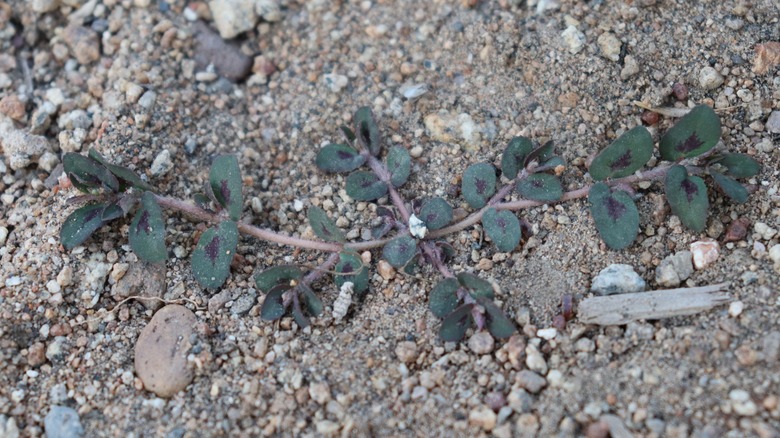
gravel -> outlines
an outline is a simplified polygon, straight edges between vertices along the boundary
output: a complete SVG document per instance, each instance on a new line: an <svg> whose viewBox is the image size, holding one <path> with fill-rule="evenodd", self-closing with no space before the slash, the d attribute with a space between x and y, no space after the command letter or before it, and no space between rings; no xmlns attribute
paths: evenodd
<svg viewBox="0 0 780 438"><path fill-rule="evenodd" d="M646 283L635 271L633 266L624 264L613 264L601 270L597 276L593 279L591 286L591 291L599 295L608 295L626 293L640 292L644 291L646 287Z"/></svg>

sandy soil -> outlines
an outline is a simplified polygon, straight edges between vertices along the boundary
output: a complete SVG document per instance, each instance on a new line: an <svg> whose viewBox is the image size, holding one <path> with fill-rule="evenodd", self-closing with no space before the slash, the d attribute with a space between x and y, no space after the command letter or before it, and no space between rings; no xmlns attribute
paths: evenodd
<svg viewBox="0 0 780 438"><path fill-rule="evenodd" d="M0 257L0 435L41 436L53 405L75 409L86 436L557 436L741 436L777 437L780 432L780 275L767 254L780 240L780 189L778 135L767 131L768 116L780 108L780 77L776 66L763 75L751 71L755 44L780 40L780 8L775 1L564 1L538 14L536 2L496 1L281 1L280 16L271 14L231 41L236 52L218 46L204 28L215 25L207 3L153 0L0 1L0 73L3 150ZM326 315L301 332L289 318L269 324L258 317L263 294L254 290L253 274L283 261L312 264L328 255L243 239L237 252L245 259L220 291L206 291L193 280L188 260L202 226L172 214L167 216L169 262L155 277L161 298L184 303L197 317L198 325L187 329L199 340L189 359L195 367L194 381L170 399L157 398L134 373L134 344L154 313L140 302L123 300L115 285L126 268L139 265L126 240L127 223L102 229L84 245L67 253L59 243L59 228L72 207L65 202L75 192L53 189L62 153L92 148L144 174L162 194L190 199L207 181L209 162L220 153L237 154L244 177L245 221L310 238L305 212L308 205L328 206L357 240L375 215L373 205L343 199L343 178L318 172L312 162L319 146L341 139L338 129L360 105L373 108L387 142L414 150L413 176L400 192L409 199L440 194L459 207L463 201L451 189L467 165L481 160L497 163L509 138L524 134L541 143L552 138L569 165L562 177L568 189L590 182L584 161L641 120L635 100L656 106L713 105L723 121L723 148L750 154L765 165L751 183L757 189L746 204L736 205L711 191L712 212L706 233L690 233L671 214L654 221L659 185L640 189L641 237L627 251L608 251L600 242L584 201L534 208L520 213L533 227L533 238L506 258L471 228L448 238L459 252L449 266L456 271L477 271L497 283L503 308L519 325L517 336L477 355L466 342L445 345L436 337L440 321L427 310L427 293L439 277L430 268L413 277L372 275L370 292L339 325ZM549 328L563 293L587 298L592 278L610 263L628 263L655 289L655 268L665 258L706 237L722 239L731 222L744 216L750 224L745 238L723 245L717 262L691 276L684 286L729 282L729 292L744 308L723 306L698 315L603 328L572 322L552 340L538 339L536 329ZM429 91L413 101L404 98L405 85L427 84ZM330 282L321 282L321 296L329 308L339 293ZM680 102L671 94L673 83L686 84L690 96ZM542 358L533 377L527 373L526 354ZM664 117L650 130L656 135L674 122ZM472 129L436 129L451 120ZM78 436L51 425L50 436ZM219 59L216 73L206 66Z"/></svg>

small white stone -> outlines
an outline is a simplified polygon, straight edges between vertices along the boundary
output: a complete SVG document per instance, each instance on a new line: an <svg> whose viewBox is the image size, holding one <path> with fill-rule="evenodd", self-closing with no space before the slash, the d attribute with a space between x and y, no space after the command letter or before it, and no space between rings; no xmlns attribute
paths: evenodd
<svg viewBox="0 0 780 438"><path fill-rule="evenodd" d="M537 330L537 336L541 338L546 340L550 340L554 339L557 335L557 329L555 328L547 328L545 329L541 329Z"/></svg>
<svg viewBox="0 0 780 438"><path fill-rule="evenodd" d="M579 53L585 46L586 38L584 34L580 31L573 25L569 25L562 33L561 36L567 46L570 53L573 54Z"/></svg>
<svg viewBox="0 0 780 438"><path fill-rule="evenodd" d="M303 202L297 199L293 201L293 209L297 212L299 212L303 210Z"/></svg>
<svg viewBox="0 0 780 438"><path fill-rule="evenodd" d="M170 157L170 153L167 149L160 152L154 160L151 166L151 173L156 176L164 175L172 169L173 165Z"/></svg>
<svg viewBox="0 0 780 438"><path fill-rule="evenodd" d="M731 317L738 317L742 312L744 308L744 303L741 301L735 301L731 303L730 303L729 307L728 312Z"/></svg>
<svg viewBox="0 0 780 438"><path fill-rule="evenodd" d="M548 382L551 387L559 387L563 385L563 377L562 373L558 370L553 369L549 371L546 377Z"/></svg>
<svg viewBox="0 0 780 438"><path fill-rule="evenodd" d="M702 241L698 241L691 244L691 252L692 254L694 267L698 270L704 269L716 261L719 255L719 245L717 241L713 240L704 240Z"/></svg>
<svg viewBox="0 0 780 438"><path fill-rule="evenodd" d="M608 32L605 32L598 37L597 42L600 48L602 56L612 61L616 62L620 60L621 44L620 40L613 34Z"/></svg>
<svg viewBox="0 0 780 438"><path fill-rule="evenodd" d="M5 245L7 238L7 237L9 233L7 228L2 226L0 226L0 246L1 246Z"/></svg>
<svg viewBox="0 0 780 438"><path fill-rule="evenodd" d="M46 285L47 290L51 293L56 293L61 291L61 287L57 281L52 279L47 282Z"/></svg>
<svg viewBox="0 0 780 438"><path fill-rule="evenodd" d="M716 70L712 67L708 66L702 69L699 73L699 80L700 86L706 90L711 90L717 88L723 84L724 80L723 76Z"/></svg>
<svg viewBox="0 0 780 438"><path fill-rule="evenodd" d="M428 231L423 221L418 218L413 214L409 217L409 230L411 235L417 238L422 239L424 238Z"/></svg>

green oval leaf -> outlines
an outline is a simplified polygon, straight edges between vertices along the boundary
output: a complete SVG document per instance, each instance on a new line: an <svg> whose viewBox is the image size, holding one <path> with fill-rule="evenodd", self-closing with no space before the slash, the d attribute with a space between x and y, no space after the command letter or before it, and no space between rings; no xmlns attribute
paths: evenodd
<svg viewBox="0 0 780 438"><path fill-rule="evenodd" d="M301 328L305 328L310 325L310 321L308 317L304 314L299 304L295 304L292 309L292 315L297 325Z"/></svg>
<svg viewBox="0 0 780 438"><path fill-rule="evenodd" d="M439 333L440 338L445 342L458 342L464 337L467 330L471 327L473 322L471 314L474 304L466 304L459 307L445 318L442 322Z"/></svg>
<svg viewBox="0 0 780 438"><path fill-rule="evenodd" d="M442 228L451 222L453 213L453 208L442 198L436 197L424 200L420 210L419 219L423 221L429 230L436 230Z"/></svg>
<svg viewBox="0 0 780 438"><path fill-rule="evenodd" d="M594 185L590 190L588 198L591 212L597 229L602 239L610 249L622 249L628 247L634 242L639 230L639 214L635 204L628 193L618 190L613 192L607 184L600 182Z"/></svg>
<svg viewBox="0 0 780 438"><path fill-rule="evenodd" d="M706 188L703 180L696 176L689 176L684 166L676 165L669 169L665 181L665 193L673 214L677 215L685 226L697 232L703 231L706 225L709 206Z"/></svg>
<svg viewBox="0 0 780 438"><path fill-rule="evenodd" d="M339 289L346 282L351 282L354 284L353 289L354 294L360 293L368 289L368 269L363 265L362 260L358 254L343 252L339 254L339 261L334 269L338 274L334 275L334 280Z"/></svg>
<svg viewBox="0 0 780 438"><path fill-rule="evenodd" d="M137 210L129 230L128 236L131 247L138 257L148 262L161 262L167 259L167 251L165 245L165 226L161 209L152 193L147 191L143 193L140 206Z"/></svg>
<svg viewBox="0 0 780 438"><path fill-rule="evenodd" d="M265 320L277 320L284 316L286 312L286 307L283 296L285 292L290 289L290 285L279 285L268 291L260 311L261 318Z"/></svg>
<svg viewBox="0 0 780 438"><path fill-rule="evenodd" d="M699 105L692 109L688 114L683 117L661 138L659 147L662 158L668 161L675 161L680 159L698 156L712 149L717 143L721 136L721 128L720 121L713 109L706 105Z"/></svg>
<svg viewBox="0 0 780 438"><path fill-rule="evenodd" d="M749 195L747 189L742 184L735 180L709 168L709 172L717 184L726 195L738 203L742 203L746 202Z"/></svg>
<svg viewBox="0 0 780 438"><path fill-rule="evenodd" d="M494 207L486 210L481 221L486 232L498 249L502 252L510 252L519 244L521 237L521 230L520 223L516 216L511 212L505 210L497 211Z"/></svg>
<svg viewBox="0 0 780 438"><path fill-rule="evenodd" d="M483 298L477 300L479 304L483 306L486 312L487 328L488 330L495 338L502 339L510 337L516 330L515 325L493 301Z"/></svg>
<svg viewBox="0 0 780 438"><path fill-rule="evenodd" d="M219 204L228 211L230 218L235 221L239 220L241 214L243 202L242 193L242 181L237 158L235 155L223 155L216 158L212 164L210 171L209 179L211 188L214 195Z"/></svg>
<svg viewBox="0 0 780 438"><path fill-rule="evenodd" d="M517 182L517 191L522 197L533 200L545 202L550 202L559 200L563 195L563 188L558 178L554 175L543 173L538 173L527 176L528 177Z"/></svg>
<svg viewBox="0 0 780 438"><path fill-rule="evenodd" d="M103 211L106 207L106 204L90 204L81 207L68 216L61 228L60 235L61 243L66 250L70 250L79 245L89 238L93 233L103 225L102 215Z"/></svg>
<svg viewBox="0 0 780 438"><path fill-rule="evenodd" d="M307 217L314 232L320 238L328 242L344 242L346 239L344 232L336 226L334 222L328 217L326 212L321 207L311 206L308 211Z"/></svg>
<svg viewBox="0 0 780 438"><path fill-rule="evenodd" d="M75 153L66 153L63 157L63 169L71 181L72 185L82 192L90 192L91 189L96 189L102 187L113 192L119 192L119 183L115 176L104 166L92 158Z"/></svg>
<svg viewBox="0 0 780 438"><path fill-rule="evenodd" d="M414 257L417 252L417 243L415 239L408 235L403 235L388 242L383 249L383 258L395 268L398 269L403 267Z"/></svg>
<svg viewBox="0 0 780 438"><path fill-rule="evenodd" d="M632 174L646 164L652 156L653 150L653 140L648 130L642 126L637 126L622 135L597 155L591 163L589 169L591 176L594 180L599 181L609 178L618 178L627 176Z"/></svg>
<svg viewBox="0 0 780 438"><path fill-rule="evenodd" d="M123 209L120 205L121 200L107 205L101 214L101 218L104 223L117 219L123 216L125 213Z"/></svg>
<svg viewBox="0 0 780 438"><path fill-rule="evenodd" d="M457 279L460 284L469 291L470 294L475 298L482 296L487 298L492 299L494 295L492 284L488 281L481 278L473 274L464 272L457 275Z"/></svg>
<svg viewBox="0 0 780 438"><path fill-rule="evenodd" d="M748 178L757 175L761 169L761 165L754 159L746 155L737 153L730 153L717 157L711 161L717 163L726 167L728 171L728 175L737 178Z"/></svg>
<svg viewBox="0 0 780 438"><path fill-rule="evenodd" d="M299 280L302 276L302 272L297 266L291 265L280 265L268 269L256 275L255 276L255 282L258 289L266 293L267 293L273 288L282 284L290 286L291 280Z"/></svg>
<svg viewBox="0 0 780 438"><path fill-rule="evenodd" d="M476 209L484 206L495 192L496 178L495 169L490 163L477 163L467 167L463 175L461 191L466 201L471 207Z"/></svg>
<svg viewBox="0 0 780 438"><path fill-rule="evenodd" d="M541 165L543 165L547 162L555 157L554 152L554 141L550 140L543 145L535 149L529 153L525 163L526 165L535 160Z"/></svg>
<svg viewBox="0 0 780 438"><path fill-rule="evenodd" d="M88 156L106 167L119 181L119 191L125 191L130 187L134 187L138 189L152 191L153 187L143 180L133 171L126 167L115 165L110 163L100 154L93 148L89 149Z"/></svg>
<svg viewBox="0 0 780 438"><path fill-rule="evenodd" d="M358 171L348 175L346 182L346 193L352 198L357 201L372 201L385 195L388 191L387 185L378 178L373 172L367 171Z"/></svg>
<svg viewBox="0 0 780 438"><path fill-rule="evenodd" d="M202 234L192 256L191 262L193 273L198 283L207 288L215 288L221 286L230 274L230 265L235 253L238 241L238 229L235 221L223 221L215 227L210 228Z"/></svg>
<svg viewBox="0 0 780 438"><path fill-rule="evenodd" d="M313 316L318 316L322 313L323 307L323 303L319 298L309 286L305 284L299 284L297 288L299 292L299 296L303 302L308 313Z"/></svg>
<svg viewBox="0 0 780 438"><path fill-rule="evenodd" d="M317 167L326 172L338 173L343 172L349 172L356 169L366 162L366 157L362 155L350 146L343 144L329 144L318 151L315 161Z"/></svg>
<svg viewBox="0 0 780 438"><path fill-rule="evenodd" d="M514 179L517 175L525 166L526 159L533 150L533 144L531 140L523 136L519 136L512 139L504 151L502 156L501 167L502 173L509 179Z"/></svg>
<svg viewBox="0 0 780 438"><path fill-rule="evenodd" d="M356 112L353 118L355 126L355 134L360 144L372 154L370 155L378 156L381 150L381 138L379 130L372 113L370 107L361 107Z"/></svg>
<svg viewBox="0 0 780 438"><path fill-rule="evenodd" d="M406 182L411 172L411 157L406 149L398 146L393 146L389 151L387 157L387 167L391 174L391 182L394 187L400 187Z"/></svg>
<svg viewBox="0 0 780 438"><path fill-rule="evenodd" d="M456 308L459 301L457 294L457 291L460 286L458 282L455 278L445 278L445 279L436 284L429 295L429 307L432 313L438 317L442 318L449 314Z"/></svg>

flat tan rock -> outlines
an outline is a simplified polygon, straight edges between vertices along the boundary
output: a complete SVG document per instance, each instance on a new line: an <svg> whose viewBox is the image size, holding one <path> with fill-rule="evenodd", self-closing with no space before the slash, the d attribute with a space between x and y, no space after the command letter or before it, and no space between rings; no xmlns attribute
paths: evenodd
<svg viewBox="0 0 780 438"><path fill-rule="evenodd" d="M191 348L190 337L194 332L197 321L193 312L181 305L168 305L159 310L141 333L136 343L135 350L135 368L138 376L144 384L145 388L161 397L170 397L183 389L193 380L194 374L192 367L187 360L187 356Z"/></svg>

